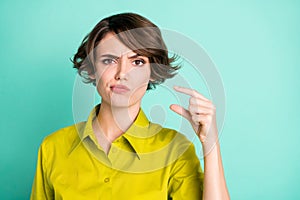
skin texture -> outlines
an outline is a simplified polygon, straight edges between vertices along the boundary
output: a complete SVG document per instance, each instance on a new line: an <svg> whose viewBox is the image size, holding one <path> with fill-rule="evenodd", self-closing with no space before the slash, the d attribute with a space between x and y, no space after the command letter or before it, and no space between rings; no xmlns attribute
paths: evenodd
<svg viewBox="0 0 300 200"><path fill-rule="evenodd" d="M134 121L139 111L142 99L146 91L148 82L149 82L151 73L149 61L147 57L137 55L118 40L113 33L108 33L100 42L96 50L96 73L90 77L95 78L97 83L97 90L102 99L100 110L98 116L93 122L93 128L98 141L106 153L108 153L112 142L129 128ZM204 155L204 190L203 199L207 200L214 199L230 199L225 180L218 139L218 133L216 121L216 109L212 102L195 90L176 86L175 91L191 96L190 97L189 105L187 109L175 104L170 105L170 109L188 120L199 138L202 144Z"/></svg>

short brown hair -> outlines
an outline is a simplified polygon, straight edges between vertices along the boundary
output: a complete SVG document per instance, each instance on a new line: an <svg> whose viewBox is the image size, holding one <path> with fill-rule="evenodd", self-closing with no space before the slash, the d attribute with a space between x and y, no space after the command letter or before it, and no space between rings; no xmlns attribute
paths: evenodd
<svg viewBox="0 0 300 200"><path fill-rule="evenodd" d="M167 48L164 42L159 28L149 20L135 13L121 13L123 14L118 14L105 18L99 22L87 36L85 36L77 52L71 60L74 65L73 67L77 69L80 76L84 78L84 83L92 83L96 85L95 79L91 79L89 75L93 75L95 71L94 64L94 49L107 33L115 33L120 41L126 46L139 55L148 57L151 68L151 79L154 80L149 82L147 90L150 89L155 88L155 85L159 84L165 81L165 79L172 78L180 67L179 65L171 66L172 63L176 60L176 56L169 57ZM89 56L91 52L93 56Z"/></svg>

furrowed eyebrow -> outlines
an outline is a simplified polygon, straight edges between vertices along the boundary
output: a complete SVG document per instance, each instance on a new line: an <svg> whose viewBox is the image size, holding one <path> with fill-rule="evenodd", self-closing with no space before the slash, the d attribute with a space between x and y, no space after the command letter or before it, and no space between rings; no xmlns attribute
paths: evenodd
<svg viewBox="0 0 300 200"><path fill-rule="evenodd" d="M100 57L106 57L115 59L119 59L120 57L110 54L102 54L104 55L100 55ZM128 59L136 58L142 55L136 54L133 55L127 58L130 58Z"/></svg>
<svg viewBox="0 0 300 200"><path fill-rule="evenodd" d="M139 57L141 55L135 54L129 57L128 58L130 59Z"/></svg>
<svg viewBox="0 0 300 200"><path fill-rule="evenodd" d="M119 57L111 54L104 54L99 57L106 57L115 59L119 59Z"/></svg>

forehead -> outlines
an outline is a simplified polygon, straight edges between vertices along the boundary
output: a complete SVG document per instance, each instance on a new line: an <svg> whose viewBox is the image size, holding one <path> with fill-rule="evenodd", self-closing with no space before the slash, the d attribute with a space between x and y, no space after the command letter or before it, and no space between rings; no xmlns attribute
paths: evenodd
<svg viewBox="0 0 300 200"><path fill-rule="evenodd" d="M114 33L107 33L104 38L100 41L96 48L97 57L98 56L105 54L111 54L116 56L120 56L126 54L134 54L134 52L122 43Z"/></svg>

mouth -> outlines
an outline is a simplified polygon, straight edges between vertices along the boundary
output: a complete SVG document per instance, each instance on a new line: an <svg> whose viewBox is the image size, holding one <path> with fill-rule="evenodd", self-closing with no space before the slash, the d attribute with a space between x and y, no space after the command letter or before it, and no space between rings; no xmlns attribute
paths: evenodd
<svg viewBox="0 0 300 200"><path fill-rule="evenodd" d="M119 94L123 94L129 91L129 88L124 85L122 85L116 84L118 85L111 85L110 88L112 92Z"/></svg>

